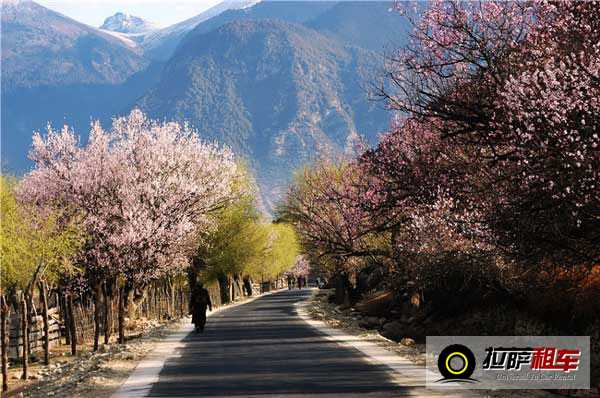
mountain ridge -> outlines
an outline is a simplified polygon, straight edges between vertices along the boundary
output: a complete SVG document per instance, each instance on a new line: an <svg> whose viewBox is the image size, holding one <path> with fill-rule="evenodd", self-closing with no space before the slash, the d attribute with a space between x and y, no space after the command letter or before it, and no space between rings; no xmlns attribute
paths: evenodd
<svg viewBox="0 0 600 398"><path fill-rule="evenodd" d="M137 40L148 57L153 60L166 61L173 53L183 38L196 27L200 24L225 12L231 10L242 10L260 3L261 0L225 0L210 8L192 17L162 29L159 29L146 35L138 37Z"/></svg>
<svg viewBox="0 0 600 398"><path fill-rule="evenodd" d="M370 142L377 140L373 133L380 133L388 124L382 109L378 109L366 100L358 81L360 76L366 80L377 62L377 55L370 51L344 44L300 24L271 19L267 20L235 20L207 33L199 33L182 43L164 69L158 84L136 103L153 117L160 118L170 117L182 122L188 122L199 130L207 140L217 139L250 160L267 207L272 208L274 199L280 196L294 169L317 158L335 156L363 143L362 135Z"/></svg>
<svg viewBox="0 0 600 398"><path fill-rule="evenodd" d="M196 21L206 18L208 14L200 14L184 23L148 34L122 33L101 30L78 23L56 13L28 16L2 27L2 60L12 56L26 73L23 84L17 84L17 90L7 90L4 80L10 77L3 73L2 106L2 162L22 171L32 164L24 160L33 130L43 130L48 120L55 126L69 124L86 140L90 121L97 118L106 126L112 117L125 114L134 107L140 107L152 117L189 123L207 140L220 142L233 148L240 157L245 158L255 175L266 210L271 210L288 183L294 170L319 158L336 157L376 142L379 134L388 128L389 115L379 104L370 101L365 89L383 66L380 41L376 38L388 30L392 33L384 38L403 40L397 29L389 29L395 20L384 3L362 3L361 7L338 2L247 2L235 2L239 8L232 9L230 4L212 10L213 16L193 26ZM157 61L143 40L157 32L175 32L175 36L161 36L158 45L172 53L166 61ZM63 75L52 73L66 67L82 72ZM363 28L365 38L356 39L355 22ZM94 67L102 60L106 60L99 72ZM113 54L121 54L116 63L111 63ZM78 45L78 52L71 51L73 41ZM80 34L88 45L77 42ZM54 63L54 70L44 69Z"/></svg>
<svg viewBox="0 0 600 398"><path fill-rule="evenodd" d="M19 87L29 87L43 85L60 85L78 83L121 83L130 76L147 66L147 62L140 53L135 51L113 36L44 7L32 1L22 0L16 3L3 3L2 11L2 66L3 90L10 91Z"/></svg>

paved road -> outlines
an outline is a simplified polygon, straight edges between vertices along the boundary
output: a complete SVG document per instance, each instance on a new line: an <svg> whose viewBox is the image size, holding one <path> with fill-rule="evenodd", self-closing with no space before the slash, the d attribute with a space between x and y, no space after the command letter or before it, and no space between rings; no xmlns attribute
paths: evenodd
<svg viewBox="0 0 600 398"><path fill-rule="evenodd" d="M294 304L308 298L311 292L307 290L281 292L262 297L250 303L224 310L209 318L204 334L190 334L185 338L183 347L167 360L150 392L150 396L202 397L299 396L324 396L331 397L364 396L388 397L407 396L433 396L420 388L403 387L393 383L388 367L370 364L359 350L342 346L326 338L321 332L304 322L296 313Z"/></svg>

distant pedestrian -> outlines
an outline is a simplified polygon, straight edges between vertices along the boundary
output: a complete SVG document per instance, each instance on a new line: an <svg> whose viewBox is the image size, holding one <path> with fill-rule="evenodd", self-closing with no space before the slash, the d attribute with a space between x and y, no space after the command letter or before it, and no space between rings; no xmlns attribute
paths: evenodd
<svg viewBox="0 0 600 398"><path fill-rule="evenodd" d="M288 285L288 289L291 291L294 285L294 277L292 275L288 275L287 279Z"/></svg>
<svg viewBox="0 0 600 398"><path fill-rule="evenodd" d="M302 276L298 276L297 281L299 291L301 289L302 289L304 282L304 277Z"/></svg>
<svg viewBox="0 0 600 398"><path fill-rule="evenodd" d="M195 327L195 332L198 333L203 332L206 322L206 316L207 306L212 312L212 304L208 290L204 288L202 284L198 283L193 290L191 295L190 304L190 311L192 315L192 322Z"/></svg>
<svg viewBox="0 0 600 398"><path fill-rule="evenodd" d="M326 286L327 282L324 278L318 277L317 280L317 284L319 289L324 289Z"/></svg>

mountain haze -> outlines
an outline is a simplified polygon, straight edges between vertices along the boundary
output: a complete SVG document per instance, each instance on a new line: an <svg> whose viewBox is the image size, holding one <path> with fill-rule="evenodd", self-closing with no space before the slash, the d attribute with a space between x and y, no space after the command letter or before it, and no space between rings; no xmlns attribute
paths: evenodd
<svg viewBox="0 0 600 398"><path fill-rule="evenodd" d="M80 131L87 130L92 117L108 120L110 116L127 108L141 94L139 73L155 70L139 51L131 48L118 38L43 7L32 1L4 1L2 3L2 22L1 26L2 62L1 124L2 168L18 173L30 166L26 158L33 130L43 130L48 122L60 127L64 122L73 125Z"/></svg>
<svg viewBox="0 0 600 398"><path fill-rule="evenodd" d="M188 36L164 68L159 84L139 101L139 105L153 117L170 118L188 122L197 128L206 138L219 140L250 159L268 207L270 199L276 198L287 183L293 169L318 157L328 157L351 149L362 142L362 135L372 142L387 125L387 117L384 111L369 101L361 87L361 82L366 82L380 59L376 53L359 48L345 45L302 25L278 20L237 20L204 34L195 31Z"/></svg>
<svg viewBox="0 0 600 398"><path fill-rule="evenodd" d="M408 27L404 24L401 15L394 8L394 3L381 1L345 1L337 3L306 24L309 27L343 42L380 52L387 51L390 47L395 48L403 42L408 33Z"/></svg>
<svg viewBox="0 0 600 398"><path fill-rule="evenodd" d="M247 160L256 175L264 203L269 210L277 200L295 169L318 158L336 156L377 141L378 134L387 129L389 116L380 103L370 101L366 87L380 75L386 49L405 40L405 28L389 2L304 2L236 0L226 1L198 15L167 28L138 33L132 31L146 29L145 22L123 14L109 17L102 30L90 27L29 1L4 0L2 18L2 166L20 174L30 166L26 156L33 130L43 130L49 120L54 126L73 125L84 141L92 118L108 125L111 116L124 114L138 106L156 118L187 122L205 138L226 144Z"/></svg>
<svg viewBox="0 0 600 398"><path fill-rule="evenodd" d="M6 1L2 1L2 68L3 90L11 91L20 87L34 87L42 85L54 86L81 83L119 83L146 66L147 62L139 52L134 51L117 38L43 7L32 1Z"/></svg>

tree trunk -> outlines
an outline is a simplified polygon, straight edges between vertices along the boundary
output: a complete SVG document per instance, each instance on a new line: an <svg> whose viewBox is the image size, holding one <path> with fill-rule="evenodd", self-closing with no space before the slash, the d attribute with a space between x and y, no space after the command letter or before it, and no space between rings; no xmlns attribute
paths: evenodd
<svg viewBox="0 0 600 398"><path fill-rule="evenodd" d="M184 317L186 314L185 315L184 295L184 291L183 287L180 286L179 291L178 289L179 295L179 307L180 317Z"/></svg>
<svg viewBox="0 0 600 398"><path fill-rule="evenodd" d="M245 288L247 296L252 296L253 293L252 288L252 283L249 277L247 277L243 279L244 288Z"/></svg>
<svg viewBox="0 0 600 398"><path fill-rule="evenodd" d="M70 346L71 342L71 333L70 320L68 310L67 300L65 296L63 295L60 300L63 320L63 324L65 332L65 344Z"/></svg>
<svg viewBox="0 0 600 398"><path fill-rule="evenodd" d="M168 285L169 314L170 318L171 319L176 318L175 302L174 285L172 279L169 277L167 281Z"/></svg>
<svg viewBox="0 0 600 398"><path fill-rule="evenodd" d="M243 290L242 285L240 281L241 280L240 275L234 275L233 278L233 284L234 296L236 297L243 298L244 293Z"/></svg>
<svg viewBox="0 0 600 398"><path fill-rule="evenodd" d="M167 292L166 284L163 280L163 282L158 290L159 294L160 315L161 315L160 319L168 319L168 301L166 297L167 295L166 290Z"/></svg>
<svg viewBox="0 0 600 398"><path fill-rule="evenodd" d="M71 348L71 353L74 357L77 353L77 338L76 321L74 316L73 305L73 297L70 293L67 298L67 310L69 321L69 329Z"/></svg>
<svg viewBox="0 0 600 398"><path fill-rule="evenodd" d="M147 286L141 286L134 289L130 289L127 299L128 312L128 317L131 319L136 319L144 315L143 308L143 304L147 295L148 291Z"/></svg>
<svg viewBox="0 0 600 398"><path fill-rule="evenodd" d="M27 308L27 301L25 295L26 294L22 294L21 303L21 317L22 351L22 374L21 378L24 380L28 380L28 363L29 341L29 334L27 316L28 313Z"/></svg>
<svg viewBox="0 0 600 398"><path fill-rule="evenodd" d="M104 307L104 344L109 344L112 328L113 323L112 316L112 290L110 286L108 281L105 281L103 285Z"/></svg>
<svg viewBox="0 0 600 398"><path fill-rule="evenodd" d="M221 304L225 305L226 304L230 302L230 293L229 278L225 275L220 275L218 278L219 285L220 289L221 299Z"/></svg>
<svg viewBox="0 0 600 398"><path fill-rule="evenodd" d="M94 288L94 337L93 352L97 351L99 347L100 330L101 324L100 320L101 314L101 288L99 283Z"/></svg>
<svg viewBox="0 0 600 398"><path fill-rule="evenodd" d="M9 333L7 322L10 312L10 308L4 295L0 295L0 329L1 351L2 382L2 391L5 392L8 390L8 355Z"/></svg>
<svg viewBox="0 0 600 398"><path fill-rule="evenodd" d="M47 367L50 363L49 354L49 329L48 306L47 287L45 282L41 281L39 284L39 291L41 300L42 308L43 325L44 347L44 363Z"/></svg>
<svg viewBox="0 0 600 398"><path fill-rule="evenodd" d="M347 274L343 273L336 276L335 285L335 290L336 304L341 305L350 306L350 285Z"/></svg>
<svg viewBox="0 0 600 398"><path fill-rule="evenodd" d="M152 305L154 309L152 311L154 314L154 318L156 319L160 319L160 304L158 295L158 291L156 289L156 284L152 290Z"/></svg>
<svg viewBox="0 0 600 398"><path fill-rule="evenodd" d="M28 357L31 357L31 350L30 337L29 333L32 327L31 324L31 318L37 318L37 312L34 305L33 300L33 296L32 291L35 286L35 283L31 288L31 289L27 291L26 296L27 311L25 319L26 319L28 332L27 336L27 353Z"/></svg>
<svg viewBox="0 0 600 398"><path fill-rule="evenodd" d="M78 303L75 307L80 316L74 318L77 320L78 318L79 322L79 329L81 332L81 341L85 341L86 337L86 324L85 319L86 321L85 313L83 307L83 297L79 304Z"/></svg>
<svg viewBox="0 0 600 398"><path fill-rule="evenodd" d="M119 294L118 318L118 340L119 344L125 344L125 335L124 326L125 318L124 320L125 312L125 295L126 297L125 287L120 289Z"/></svg>

